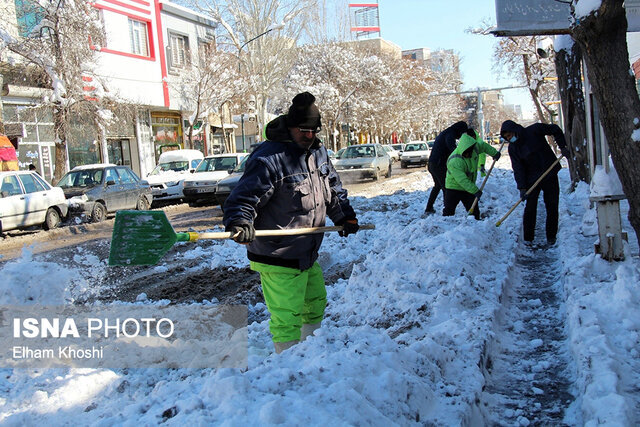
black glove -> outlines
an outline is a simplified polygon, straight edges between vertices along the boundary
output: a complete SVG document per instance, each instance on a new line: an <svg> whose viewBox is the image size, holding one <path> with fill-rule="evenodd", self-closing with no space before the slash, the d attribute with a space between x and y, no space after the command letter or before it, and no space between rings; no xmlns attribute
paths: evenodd
<svg viewBox="0 0 640 427"><path fill-rule="evenodd" d="M498 161L501 156L501 153L499 152L497 152L493 157L494 160L497 161Z"/></svg>
<svg viewBox="0 0 640 427"><path fill-rule="evenodd" d="M339 231L339 235L342 237L346 237L350 234L354 234L359 230L359 226L357 218L350 218L352 219L347 219L343 220L340 224L343 228L343 230Z"/></svg>
<svg viewBox="0 0 640 427"><path fill-rule="evenodd" d="M481 193L483 192L479 190L474 194L475 198L480 199L483 193Z"/></svg>
<svg viewBox="0 0 640 427"><path fill-rule="evenodd" d="M474 129L473 128L469 128L464 132L467 132L465 133L475 139L476 138L476 134Z"/></svg>
<svg viewBox="0 0 640 427"><path fill-rule="evenodd" d="M565 147L560 149L561 153L565 158L569 159L570 155L570 154L569 150Z"/></svg>
<svg viewBox="0 0 640 427"><path fill-rule="evenodd" d="M238 243L245 244L252 242L255 238L255 230L252 224L248 223L242 223L244 224L231 225L227 226L225 230L231 233L231 238Z"/></svg>
<svg viewBox="0 0 640 427"><path fill-rule="evenodd" d="M522 201L526 200L527 196L527 190L525 189L520 189L520 197Z"/></svg>

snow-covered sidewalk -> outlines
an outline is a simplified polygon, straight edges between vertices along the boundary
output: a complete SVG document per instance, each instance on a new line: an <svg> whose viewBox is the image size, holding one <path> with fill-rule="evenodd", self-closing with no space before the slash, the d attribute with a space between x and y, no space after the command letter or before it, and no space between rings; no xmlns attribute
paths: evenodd
<svg viewBox="0 0 640 427"><path fill-rule="evenodd" d="M507 156L501 158L489 181L479 207L489 216L479 222L464 216L460 205L457 217L421 216L432 182L425 170L386 180L373 192L350 195L361 223L374 223L378 229L343 239L335 234L327 235L319 259L324 268L347 262L355 262L351 277L328 286L329 303L323 327L311 338L280 355L274 355L266 320L249 325L249 366L247 370L97 370L91 369L3 370L0 379L0 422L12 425L35 424L149 425L165 421L169 424L222 424L395 425L419 424L456 425L483 421L477 403L485 382L482 364L486 342L494 336L494 324L504 286L514 266L522 209L517 210L497 229L494 224L518 198ZM582 230L590 231L593 212L588 211L588 186L580 185L575 193L567 195L568 170L561 171L561 217L556 264L563 282L567 315L566 332L576 368L570 375L576 397L564 421L571 425L610 423L637 425L640 421L640 362L638 357L640 321L640 265L636 243L626 249L636 255L621 263L607 263L592 253L596 236L583 237ZM85 293L99 294L100 283L93 283L91 277L105 277L106 261L79 250L84 267L76 270L27 255L1 268L0 304L63 304ZM205 266L247 265L243 247L232 242L218 242L210 253L197 246L192 249ZM249 311L265 313L265 307L260 303ZM441 196L435 208L442 211ZM631 241L636 238L627 224Z"/></svg>

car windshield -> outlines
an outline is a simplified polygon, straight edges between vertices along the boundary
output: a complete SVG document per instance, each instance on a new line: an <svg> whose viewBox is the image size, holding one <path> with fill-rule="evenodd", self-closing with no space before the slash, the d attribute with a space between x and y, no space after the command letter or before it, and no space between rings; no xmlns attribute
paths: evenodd
<svg viewBox="0 0 640 427"><path fill-rule="evenodd" d="M62 188L81 187L92 187L98 185L102 182L103 174L103 169L82 169L84 170L70 171L59 181L58 186Z"/></svg>
<svg viewBox="0 0 640 427"><path fill-rule="evenodd" d="M237 159L234 155L234 157L223 157L205 158L200 164L196 170L196 172L223 171L234 169L237 165Z"/></svg>
<svg viewBox="0 0 640 427"><path fill-rule="evenodd" d="M373 146L349 146L342 155L340 159L359 158L375 157L375 151Z"/></svg>
<svg viewBox="0 0 640 427"><path fill-rule="evenodd" d="M174 171L179 172L188 170L189 166L189 161L177 161L173 162L162 163L158 164L150 174L151 175L157 175L169 171Z"/></svg>
<svg viewBox="0 0 640 427"><path fill-rule="evenodd" d="M345 148L342 148L340 149L336 152L335 157L337 159L341 158L341 157L345 151Z"/></svg>
<svg viewBox="0 0 640 427"><path fill-rule="evenodd" d="M405 152L416 151L422 151L427 150L426 144L422 143L420 144L407 144L404 150Z"/></svg>
<svg viewBox="0 0 640 427"><path fill-rule="evenodd" d="M233 172L244 172L247 161L249 157L250 156L245 156L241 161L233 170Z"/></svg>

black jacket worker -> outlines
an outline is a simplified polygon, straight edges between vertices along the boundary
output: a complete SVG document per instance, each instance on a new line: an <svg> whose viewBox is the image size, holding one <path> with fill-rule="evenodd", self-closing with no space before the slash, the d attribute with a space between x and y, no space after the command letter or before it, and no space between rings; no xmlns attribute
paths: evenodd
<svg viewBox="0 0 640 427"><path fill-rule="evenodd" d="M509 143L508 150L517 187L523 200L527 191L557 159L545 136L549 135L553 136L563 155L568 156L565 138L561 128L554 124L535 123L525 128L509 119L502 124L500 134ZM555 244L558 224L559 184L557 174L561 167L558 163L555 167L526 198L526 204L523 219L523 237L526 242L533 242L535 235L538 196L542 190L546 211L546 237L549 244Z"/></svg>
<svg viewBox="0 0 640 427"><path fill-rule="evenodd" d="M425 211L426 214L430 214L435 213L434 204L437 197L441 189L445 192L445 182L447 170L447 160L456 148L456 142L468 128L467 123L463 121L458 121L443 131L435 138L434 145L429 156L428 169L434 181L434 185L430 193Z"/></svg>

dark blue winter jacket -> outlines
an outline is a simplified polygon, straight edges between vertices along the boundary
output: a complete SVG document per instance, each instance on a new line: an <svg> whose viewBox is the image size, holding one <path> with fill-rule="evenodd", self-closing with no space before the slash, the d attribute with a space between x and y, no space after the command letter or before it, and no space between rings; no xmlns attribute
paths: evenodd
<svg viewBox="0 0 640 427"><path fill-rule="evenodd" d="M561 128L554 124L535 123L526 128L508 119L502 124L500 133L503 137L506 132L516 133L517 141L509 143L508 150L511 161L515 179L518 189L527 189L554 163L557 158L544 136L552 135L560 149L566 149L566 141ZM547 177L554 177L561 168L559 163Z"/></svg>
<svg viewBox="0 0 640 427"><path fill-rule="evenodd" d="M455 123L437 135L434 141L433 147L429 156L429 163L440 165L445 165L450 155L456 148L456 142L467 129L467 124L463 121Z"/></svg>
<svg viewBox="0 0 640 427"><path fill-rule="evenodd" d="M309 150L305 150L292 141L286 123L286 115L279 117L267 125L265 132L267 139L249 156L244 174L224 204L224 226L252 223L256 230L267 229L283 229L324 226L327 214L336 225L356 216L347 198L347 191L342 188L340 179L329 159L326 149L317 138ZM257 237L247 247L249 260L305 270L311 267L318 257L318 252L324 234L307 234L309 235L274 237Z"/></svg>

